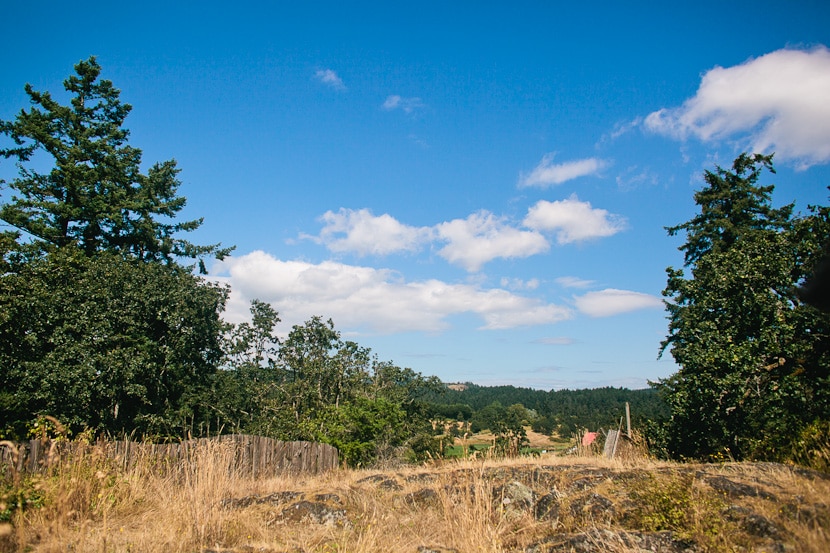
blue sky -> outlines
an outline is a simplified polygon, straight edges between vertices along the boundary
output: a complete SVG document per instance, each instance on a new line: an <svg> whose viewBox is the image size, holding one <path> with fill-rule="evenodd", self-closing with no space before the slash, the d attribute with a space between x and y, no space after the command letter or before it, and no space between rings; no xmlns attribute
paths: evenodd
<svg viewBox="0 0 830 553"><path fill-rule="evenodd" d="M825 2L614 2L566 3L426 2L399 4L372 2L212 3L62 3L33 11L29 2L5 2L0 47L5 54L0 85L0 118L8 120L27 104L23 83L57 94L76 62L94 54L133 110L127 121L132 145L143 149L145 165L173 158L179 162L187 218L206 218L191 240L237 246L232 257L211 267L211 276L233 287L226 318L243 321L251 298L269 301L282 315L281 332L315 315L332 318L343 336L370 348L381 358L445 380L554 389L611 386L640 388L675 371L670 355L656 360L667 325L661 299L666 267L682 265L681 237L669 238L663 228L688 220L695 212L692 194L701 187L703 170L730 163L742 151L776 152L776 173L763 181L777 185L773 203L827 204L830 177L830 6ZM0 177L10 178L14 170L3 162Z"/></svg>

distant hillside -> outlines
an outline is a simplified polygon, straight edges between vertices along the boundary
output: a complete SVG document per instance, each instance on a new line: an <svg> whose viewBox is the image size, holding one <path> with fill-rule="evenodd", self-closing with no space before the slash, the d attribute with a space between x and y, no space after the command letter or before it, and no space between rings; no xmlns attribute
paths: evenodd
<svg viewBox="0 0 830 553"><path fill-rule="evenodd" d="M653 389L632 390L621 388L606 387L593 389L548 391L510 386L481 386L471 383L453 383L448 385L439 393L433 393L425 398L434 416L470 420L474 418L476 413L494 404L505 407L519 403L527 409L535 430L549 433L556 431L565 436L583 428L594 430L601 428L613 428L619 424L620 418L624 415L626 401L630 405L632 424L636 427L650 420L656 421L668 416L667 406Z"/></svg>

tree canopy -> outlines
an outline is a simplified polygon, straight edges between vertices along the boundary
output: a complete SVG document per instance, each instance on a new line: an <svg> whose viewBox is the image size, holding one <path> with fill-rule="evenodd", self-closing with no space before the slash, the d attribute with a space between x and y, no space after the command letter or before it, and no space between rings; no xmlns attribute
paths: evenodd
<svg viewBox="0 0 830 553"><path fill-rule="evenodd" d="M0 277L0 429L10 436L25 436L25 427L37 414L55 416L73 431L88 429L112 434L136 432L140 435L174 435L182 432L182 426L199 411L197 390L206 388L223 354L219 339L225 326L219 317L228 290L205 283L188 271L140 261L126 261L108 252L91 258L78 251L64 248Z"/></svg>
<svg viewBox="0 0 830 553"><path fill-rule="evenodd" d="M192 274L191 268L179 264L180 259L199 259L209 255L222 256L230 251L217 246L197 246L176 235L197 229L202 221L176 221L186 202L178 193L177 167L174 161L153 164L145 174L141 169L141 151L128 144L129 131L122 127L131 108L119 100L120 93L109 80L100 79L101 69L94 57L78 63L63 86L72 99L64 106L47 93L24 87L32 104L11 121L0 121L0 131L11 143L0 149L0 159L16 162L18 177L1 184L0 218L8 227L0 234L0 431L3 437L25 437L26 427L38 416L55 416L73 431L86 429L104 433L136 432L142 435L175 435L200 416L200 403L224 354L221 340L226 326L220 317L228 291Z"/></svg>
<svg viewBox="0 0 830 553"><path fill-rule="evenodd" d="M230 331L231 352L224 370L217 373L212 404L217 423L235 431L265 435L284 440L309 440L332 444L340 450L342 460L351 465L365 465L403 448L417 456L427 448L436 448L422 398L428 392L438 388L438 380L375 358L369 349L343 339L331 320L313 317L301 325L294 325L285 339L279 340L274 333L274 325L280 318L265 302L254 300L251 306L252 322L239 325Z"/></svg>
<svg viewBox="0 0 830 553"><path fill-rule="evenodd" d="M0 219L12 227L12 238L42 250L73 245L88 255L101 251L112 251L144 260L171 262L178 257L195 259L214 255L221 258L230 251L216 246L197 246L175 235L197 229L203 220L175 221L185 204L185 198L177 195L179 171L174 160L153 164L145 173L141 171L142 151L128 144L129 131L122 126L132 107L120 101L120 91L108 80L100 79L101 67L92 57L75 65L75 74L64 81L64 89L72 96L69 105L62 105L48 92L35 91L29 83L24 87L31 104L30 110L23 109L13 121L0 121L0 133L11 139L12 145L0 149L0 157L16 160L19 176L8 182L0 181L13 192L0 208Z"/></svg>
<svg viewBox="0 0 830 553"><path fill-rule="evenodd" d="M741 154L731 168L705 172L706 186L694 195L701 212L686 223L668 229L669 235L686 232L684 269L667 268L668 280L664 293L670 328L660 353L670 350L679 367L678 373L655 384L670 405L671 417L666 429L666 447L669 455L696 458L723 454L738 458L784 458L800 432L816 421L830 421L830 366L827 316L798 300L797 287L817 263L830 230L827 209L814 207L804 216L793 216L793 204L774 209L770 204L773 186L756 184L765 169L773 173L772 156Z"/></svg>

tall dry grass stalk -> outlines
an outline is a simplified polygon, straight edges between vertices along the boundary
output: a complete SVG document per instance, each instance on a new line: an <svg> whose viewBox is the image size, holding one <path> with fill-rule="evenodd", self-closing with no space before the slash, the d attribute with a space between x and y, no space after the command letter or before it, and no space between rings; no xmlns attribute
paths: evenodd
<svg viewBox="0 0 830 553"><path fill-rule="evenodd" d="M22 510L14 521L14 531L0 538L1 552L205 552L284 551L310 553L371 553L428 550L503 553L522 550L552 534L591 531L589 538L608 551L626 551L624 542L610 529L611 522L572 511L568 503L578 496L568 490L577 474L641 474L637 488L623 488L628 480L600 479L592 491L624 502L644 496L668 503L665 510L645 506L635 513L642 529L685 525L681 530L694 538L702 536L711 551L729 551L739 546L721 523L723 505L696 473L697 469L626 455L619 459L560 457L524 458L505 460L465 460L389 470L335 470L320 475L286 474L272 478L243 477L231 470L234 452L231 442L202 442L189 450L183 462L171 463L148 454L129 463L109 457L101 446L87 446L42 475L31 477L30 488L42 496L41 507ZM752 481L760 475L807 503L821 503L830 493L830 482L804 479L784 467L769 467L763 475L754 466L723 466L723 475ZM565 492L560 515L540 520L531 509L517 509L515 503L502 501L503 487L518 475L550 474L556 481L524 480L540 493L556 489ZM771 520L786 520L785 533L798 536L799 551L822 552L828 538L826 524L804 525L773 511L781 504L750 497L750 507ZM291 502L279 499L287 497L322 502L347 514L330 525L286 518L285 513ZM689 513L679 514L671 510L688 499Z"/></svg>
<svg viewBox="0 0 830 553"><path fill-rule="evenodd" d="M109 456L106 445L88 445L78 442L72 444L72 452L42 472L28 476L27 490L39 497L38 506L19 513L13 522L19 532L14 536L0 537L0 551L30 550L65 551L69 548L76 551L191 551L223 534L224 522L219 506L222 496L238 487L232 467L234 453L230 444L216 441L207 441L190 447L183 462L171 463L166 459L139 451L129 462Z"/></svg>

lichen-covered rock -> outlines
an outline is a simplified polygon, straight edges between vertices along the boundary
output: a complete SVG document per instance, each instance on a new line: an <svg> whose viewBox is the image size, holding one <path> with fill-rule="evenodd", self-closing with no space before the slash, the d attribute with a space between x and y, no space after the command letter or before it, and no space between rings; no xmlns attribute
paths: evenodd
<svg viewBox="0 0 830 553"><path fill-rule="evenodd" d="M423 488L408 494L404 497L405 502L409 505L416 508L435 508L441 505L441 501L437 492L431 488Z"/></svg>
<svg viewBox="0 0 830 553"><path fill-rule="evenodd" d="M645 533L637 532L620 532L604 529L594 529L583 533L575 534L559 534L526 548L524 553L603 553L616 550L633 550L654 553L696 553L700 551L692 544L678 539L670 532Z"/></svg>
<svg viewBox="0 0 830 553"><path fill-rule="evenodd" d="M588 522L609 522L614 516L616 512L613 500L596 493L592 493L582 497L578 498L571 503L570 508L572 515L576 518L581 518Z"/></svg>
<svg viewBox="0 0 830 553"><path fill-rule="evenodd" d="M392 491L398 491L402 489L402 487L394 478L383 475L372 475L357 481L358 484L371 483L376 484L379 488Z"/></svg>
<svg viewBox="0 0 830 553"><path fill-rule="evenodd" d="M759 497L768 500L776 501L776 497L772 494L756 486L752 486L734 481L723 476L705 477L705 482L714 489L723 493L733 498L744 496L745 497Z"/></svg>
<svg viewBox="0 0 830 553"><path fill-rule="evenodd" d="M260 496L253 495L240 498L233 498L222 500L221 505L228 508L244 508L252 505L265 504L279 505L292 500L302 495L300 492L290 491L282 491Z"/></svg>
<svg viewBox="0 0 830 553"><path fill-rule="evenodd" d="M548 520L556 520L559 516L561 507L562 495L556 490L554 490L544 495L537 500L534 511L534 514L537 520L547 521Z"/></svg>
<svg viewBox="0 0 830 553"><path fill-rule="evenodd" d="M504 486L495 488L493 491L494 499L503 507L512 511L530 510L534 507L536 500L536 494L531 488L517 481L512 481Z"/></svg>
<svg viewBox="0 0 830 553"><path fill-rule="evenodd" d="M284 522L305 523L309 523L320 524L328 526L346 526L350 524L346 514L346 510L335 508L325 503L306 501L304 500L291 505L283 510L279 519Z"/></svg>
<svg viewBox="0 0 830 553"><path fill-rule="evenodd" d="M759 538L772 539L781 539L784 535L783 530L769 519L746 508L734 505L726 510L726 517L730 520L738 523L745 532L751 536Z"/></svg>

